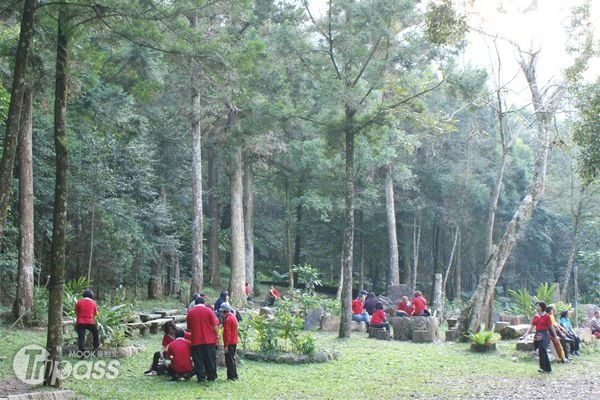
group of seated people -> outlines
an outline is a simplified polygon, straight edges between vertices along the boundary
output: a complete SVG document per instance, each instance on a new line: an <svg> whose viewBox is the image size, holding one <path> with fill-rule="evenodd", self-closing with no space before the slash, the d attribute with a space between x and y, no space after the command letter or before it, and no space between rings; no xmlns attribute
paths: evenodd
<svg viewBox="0 0 600 400"><path fill-rule="evenodd" d="M194 295L192 301L188 307L186 320L188 332L178 328L174 321L168 321L163 327L162 349L154 354L151 367L144 373L149 376L156 375L169 374L173 380L186 380L195 374L200 382L205 380L214 381L217 377L216 354L219 342L218 327L221 323L223 327L222 339L227 369L227 380L238 380L235 358L238 336L237 321L242 317L228 304L229 296L227 291L223 290L213 307L205 303L209 296L203 293Z"/></svg>
<svg viewBox="0 0 600 400"><path fill-rule="evenodd" d="M390 332L390 325L383 310L383 304L377 298L374 292L367 292L362 289L356 299L352 301L352 321L363 322L369 327L378 328L383 328ZM395 315L400 317L423 316L431 315L427 309L427 301L419 290L414 293L412 301L409 301L408 296L403 296L401 301L398 305Z"/></svg>

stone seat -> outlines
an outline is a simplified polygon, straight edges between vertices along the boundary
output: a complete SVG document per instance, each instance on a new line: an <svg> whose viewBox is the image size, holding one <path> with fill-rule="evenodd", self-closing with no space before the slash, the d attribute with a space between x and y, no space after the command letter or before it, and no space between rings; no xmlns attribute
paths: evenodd
<svg viewBox="0 0 600 400"><path fill-rule="evenodd" d="M368 332L368 337L371 338L375 338L381 340L391 340L390 332L384 328L381 328L369 327Z"/></svg>

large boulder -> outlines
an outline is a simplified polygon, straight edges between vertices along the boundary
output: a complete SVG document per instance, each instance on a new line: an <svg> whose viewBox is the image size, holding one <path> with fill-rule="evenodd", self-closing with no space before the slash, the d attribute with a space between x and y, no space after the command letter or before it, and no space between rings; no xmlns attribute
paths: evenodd
<svg viewBox="0 0 600 400"><path fill-rule="evenodd" d="M416 317L394 317L389 320L393 328L394 335L394 339L408 341L413 340L414 332L417 331L428 331L432 341L439 338L437 317L430 317L418 316Z"/></svg>
<svg viewBox="0 0 600 400"><path fill-rule="evenodd" d="M320 327L322 316L323 318L324 313L323 309L319 308L308 313L304 321L303 325L303 329L306 330L312 331L317 329Z"/></svg>
<svg viewBox="0 0 600 400"><path fill-rule="evenodd" d="M322 316L320 323L320 327L322 331L329 332L338 332L340 327L341 317L337 316L333 316L329 314L326 314Z"/></svg>
<svg viewBox="0 0 600 400"><path fill-rule="evenodd" d="M589 327L584 327L582 328L574 328L574 333L575 331L576 335L580 337L582 343L587 344L591 344L596 340Z"/></svg>
<svg viewBox="0 0 600 400"><path fill-rule="evenodd" d="M388 297L394 305L397 305L401 300L403 296L408 296L406 297L412 298L413 293L411 291L408 285L404 284L401 284L397 286L390 286L388 289Z"/></svg>
<svg viewBox="0 0 600 400"><path fill-rule="evenodd" d="M273 310L269 307L264 306L266 307L261 307L259 311L259 316L263 316L263 315L270 319L272 319L274 318L274 314Z"/></svg>

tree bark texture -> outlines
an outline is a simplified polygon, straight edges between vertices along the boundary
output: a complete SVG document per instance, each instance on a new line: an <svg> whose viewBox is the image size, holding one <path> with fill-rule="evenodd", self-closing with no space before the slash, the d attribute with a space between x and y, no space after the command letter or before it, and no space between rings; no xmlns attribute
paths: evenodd
<svg viewBox="0 0 600 400"><path fill-rule="evenodd" d="M243 200L244 206L244 226L245 248L245 278L250 287L254 288L254 213L253 177L253 167L252 160L248 158L244 159L244 169L243 184L244 196Z"/></svg>
<svg viewBox="0 0 600 400"><path fill-rule="evenodd" d="M574 213L574 219L573 230L571 238L571 247L568 260L567 265L561 286L561 291L560 296L561 300L566 302L568 300L569 288L569 283L573 268L576 255L577 247L577 241L579 230L580 222L581 220L583 197L585 189L583 186L580 190L579 197L576 209Z"/></svg>
<svg viewBox="0 0 600 400"><path fill-rule="evenodd" d="M33 0L25 0L21 22L19 40L15 57L15 63L13 73L13 78L7 120L2 157L0 164L0 249L1 251L4 234L7 212L12 186L13 170L19 133L19 125L21 118L21 112L25 87L28 58L34 32L34 21L37 1Z"/></svg>
<svg viewBox="0 0 600 400"><path fill-rule="evenodd" d="M413 226L413 268L411 269L410 288L412 291L416 290L416 285L418 272L419 256L421 236L422 211L418 210L414 217Z"/></svg>
<svg viewBox="0 0 600 400"><path fill-rule="evenodd" d="M385 183L386 210L389 252L389 263L388 286L398 286L400 283L399 270L399 257L396 227L396 222L394 198L394 192L392 175L389 169L386 174Z"/></svg>
<svg viewBox="0 0 600 400"><path fill-rule="evenodd" d="M243 168L242 151L238 144L233 152L231 183L231 271L229 286L229 290L232 304L240 307L245 297L244 289L245 279L245 258L243 200Z"/></svg>
<svg viewBox="0 0 600 400"><path fill-rule="evenodd" d="M341 319L339 333L339 338L345 338L350 336L352 312L351 308L352 294L353 247L354 237L354 140L353 113L351 110L347 110L344 130L345 134L345 219L345 224L343 248L343 276L341 296Z"/></svg>
<svg viewBox="0 0 600 400"><path fill-rule="evenodd" d="M442 292L444 296L446 294L447 282L451 272L454 261L456 251L459 240L460 234L460 226L457 226L454 233L453 244L448 262L444 275L442 285ZM442 299L443 301L443 296Z"/></svg>
<svg viewBox="0 0 600 400"><path fill-rule="evenodd" d="M300 202L296 207L296 218L295 229L294 252L294 265L301 265L301 232L300 226L301 227L303 208Z"/></svg>
<svg viewBox="0 0 600 400"><path fill-rule="evenodd" d="M20 150L19 165L20 220L20 237L17 290L13 307L13 312L15 319L20 319L25 323L30 320L33 307L34 265L34 222L33 189L32 146L32 96L31 89L27 87L24 93L21 113L19 146Z"/></svg>
<svg viewBox="0 0 600 400"><path fill-rule="evenodd" d="M289 179L286 175L285 182L285 247L286 263L288 272L289 280L289 291L293 290L294 286L294 282L292 244L292 224L292 215L291 194L291 190L289 182Z"/></svg>
<svg viewBox="0 0 600 400"><path fill-rule="evenodd" d="M536 118L538 147L534 167L531 185L507 227L492 255L487 259L486 266L478 285L459 321L457 337L461 338L469 331L475 332L479 330L482 321L486 319L487 308L493 296L495 287L505 264L509 257L520 235L525 229L544 191L549 144L550 126L553 111L551 102L544 104L542 96L538 88L535 73L535 64L537 53L532 53L529 61L521 60L521 66L530 88ZM558 93L550 100L556 101Z"/></svg>
<svg viewBox="0 0 600 400"><path fill-rule="evenodd" d="M62 353L63 333L62 326L65 264L65 237L67 225L67 210L68 178L69 166L67 140L67 98L68 76L68 52L69 38L67 32L68 16L64 6L60 6L58 17L57 49L55 87L54 124L54 140L56 160L55 194L53 216L53 232L52 236L50 278L48 286L49 292L47 340L46 348L49 353L49 361L46 365L44 378L44 385L49 386L60 387L60 365Z"/></svg>
<svg viewBox="0 0 600 400"><path fill-rule="evenodd" d="M218 192L219 182L219 159L217 150L215 144L211 144L208 148L208 184L209 188L208 199L208 215L210 223L209 228L209 236L208 240L211 284L214 288L218 288L222 287L220 275L220 254L219 241L220 231L221 209L219 202Z"/></svg>
<svg viewBox="0 0 600 400"><path fill-rule="evenodd" d="M437 311L439 316L441 317L443 312L443 291L442 293L443 285L443 281L442 274L439 273L434 275L433 296L433 306Z"/></svg>
<svg viewBox="0 0 600 400"><path fill-rule="evenodd" d="M203 288L203 206L202 198L203 196L202 179L202 148L200 104L199 82L200 74L200 67L192 61L193 65L190 78L191 90L191 108L190 112L192 141L192 159L193 213L192 254L192 276L190 288L190 295L201 292ZM194 14L190 24L193 30L196 30L198 15Z"/></svg>
<svg viewBox="0 0 600 400"><path fill-rule="evenodd" d="M454 288L455 286L454 300L458 300L462 298L462 266L461 251L462 237L463 236L459 235L457 249L457 256L456 267L454 277Z"/></svg>

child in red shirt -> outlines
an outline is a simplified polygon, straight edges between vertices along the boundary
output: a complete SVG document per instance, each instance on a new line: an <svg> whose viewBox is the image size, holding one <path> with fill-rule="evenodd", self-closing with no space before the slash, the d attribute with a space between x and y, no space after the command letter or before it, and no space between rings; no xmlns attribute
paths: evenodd
<svg viewBox="0 0 600 400"><path fill-rule="evenodd" d="M190 378L192 374L191 347L191 343L185 339L185 333L182 328L177 328L175 334L175 339L169 343L166 355L171 361L171 363L167 370L171 376L173 380L186 380Z"/></svg>
<svg viewBox="0 0 600 400"><path fill-rule="evenodd" d="M220 308L220 310L223 316L223 342L227 372L227 380L236 380L238 379L235 355L236 355L236 349L238 341L238 323L234 312L228 303L223 303Z"/></svg>
<svg viewBox="0 0 600 400"><path fill-rule="evenodd" d="M371 317L370 324L369 322L369 327L378 328L385 328L389 333L390 327L389 323L386 318L385 312L383 310L383 305L381 302L377 302L375 306L375 311Z"/></svg>

